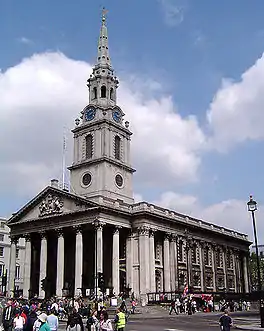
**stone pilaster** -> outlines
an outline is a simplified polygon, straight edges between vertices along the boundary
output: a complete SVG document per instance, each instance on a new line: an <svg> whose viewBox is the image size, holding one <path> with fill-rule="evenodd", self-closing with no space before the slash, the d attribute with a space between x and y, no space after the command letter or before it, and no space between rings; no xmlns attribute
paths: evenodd
<svg viewBox="0 0 264 331"><path fill-rule="evenodd" d="M216 292L216 276L217 272L215 271L217 271L215 258L215 254L216 246L213 244L211 247L212 251L212 255L211 253L212 259L212 264L213 280L213 291Z"/></svg>
<svg viewBox="0 0 264 331"><path fill-rule="evenodd" d="M171 286L170 288L171 283L170 266L170 247L169 242L170 234L166 233L164 239L164 244L163 242L164 248L164 260L163 264L164 272L164 280L165 292L170 292L171 290Z"/></svg>
<svg viewBox="0 0 264 331"><path fill-rule="evenodd" d="M171 235L170 238L170 244L169 242L170 248L170 287L171 291L175 291L176 289L175 278L176 274L175 259L175 245L176 239L174 235Z"/></svg>
<svg viewBox="0 0 264 331"><path fill-rule="evenodd" d="M244 283L244 287L245 293L249 293L249 287L248 270L248 262L247 257L245 254L243 257L243 269Z"/></svg>
<svg viewBox="0 0 264 331"><path fill-rule="evenodd" d="M200 264L201 280L201 291L205 291L206 290L205 283L205 271L204 254L204 247L205 245L203 241L200 241L199 247L200 253Z"/></svg>
<svg viewBox="0 0 264 331"><path fill-rule="evenodd" d="M41 281L46 278L47 268L47 237L45 232L41 232L40 234L41 238L40 261L40 267L39 286L39 298L44 299L45 297L45 292L46 291L42 290L42 285Z"/></svg>
<svg viewBox="0 0 264 331"><path fill-rule="evenodd" d="M83 264L83 242L82 231L81 227L76 226L74 229L76 233L76 240L75 259L75 291L74 289L75 296L80 296L81 294L82 284Z"/></svg>
<svg viewBox="0 0 264 331"><path fill-rule="evenodd" d="M149 264L150 282L150 289L149 287L150 292L156 292L156 288L155 271L155 242L154 237L155 231L151 230L149 234Z"/></svg>
<svg viewBox="0 0 264 331"><path fill-rule="evenodd" d="M139 231L139 265L140 291L140 297L142 305L145 306L147 302L147 294L149 286L149 230L148 228L143 226L138 229Z"/></svg>
<svg viewBox="0 0 264 331"><path fill-rule="evenodd" d="M23 294L24 298L28 299L29 297L30 284L31 270L31 239L30 235L26 235L28 236L25 236L25 249L24 268L24 275L23 290Z"/></svg>
<svg viewBox="0 0 264 331"><path fill-rule="evenodd" d="M119 227L115 227L114 231L113 232L113 245L112 268L112 279L113 291L117 296L120 292L120 286L119 267Z"/></svg>
<svg viewBox="0 0 264 331"><path fill-rule="evenodd" d="M131 287L132 288L132 292L134 291L134 287L133 270L134 261L133 257L134 249L134 239L133 234L134 233L130 232L126 240L126 270L127 282L127 286Z"/></svg>
<svg viewBox="0 0 264 331"><path fill-rule="evenodd" d="M62 292L64 285L64 238L62 229L58 229L60 230L57 230L58 241L57 242L57 269L56 288L56 296L58 297L62 297Z"/></svg>
<svg viewBox="0 0 264 331"><path fill-rule="evenodd" d="M173 241L172 239L173 243L173 248L172 253L174 258L175 274L175 290L177 290L179 289L178 274L178 259L177 242L178 238L177 235L173 235Z"/></svg>
<svg viewBox="0 0 264 331"><path fill-rule="evenodd" d="M223 264L224 280L224 287L227 291L228 290L227 287L227 268L225 260L226 262L226 247L224 246L222 250L223 260Z"/></svg>
<svg viewBox="0 0 264 331"><path fill-rule="evenodd" d="M237 250L233 250L232 256L231 256L233 263L233 270L234 280L234 284L235 292L239 292L239 290L237 284L237 273L236 268L237 262L236 264L237 260Z"/></svg>
<svg viewBox="0 0 264 331"><path fill-rule="evenodd" d="M9 269L8 288L8 293L10 297L13 297L14 295L15 279L16 261L16 245L17 247L18 238L16 237L12 236L10 237L11 241L10 256Z"/></svg>

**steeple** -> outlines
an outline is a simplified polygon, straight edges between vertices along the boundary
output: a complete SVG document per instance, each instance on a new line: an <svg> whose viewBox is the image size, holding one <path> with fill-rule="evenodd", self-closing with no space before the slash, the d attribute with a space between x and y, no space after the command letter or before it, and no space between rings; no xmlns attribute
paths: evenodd
<svg viewBox="0 0 264 331"><path fill-rule="evenodd" d="M98 51L96 64L93 69L93 73L91 74L87 85L89 89L89 104L102 107L104 108L108 108L116 106L116 90L119 83L117 79L114 75L114 71L111 65L108 43L108 33L106 23L106 14L107 12L104 8L102 14L102 19L99 38L98 45Z"/></svg>
<svg viewBox="0 0 264 331"><path fill-rule="evenodd" d="M129 129L129 121L123 121L124 114L122 110L117 104L117 95L118 81L111 64L108 45L108 33L106 25L106 10L103 9L98 46L97 59L87 83L89 90L89 103L85 106L81 112L81 117L77 118L75 122L76 126L73 130L74 136L74 158L72 166L68 168L71 172L71 185L72 189L75 193L96 201L101 201L101 197L114 200L118 199L128 203L133 203L133 196L132 181L134 170L131 166L130 151L130 145L132 132Z"/></svg>
<svg viewBox="0 0 264 331"><path fill-rule="evenodd" d="M98 48L97 65L100 66L100 65L104 66L106 65L111 66L110 55L109 57L108 38L108 33L106 23L106 19L107 9L106 11L104 7L103 9L102 16L102 21L101 25L100 34L98 42Z"/></svg>

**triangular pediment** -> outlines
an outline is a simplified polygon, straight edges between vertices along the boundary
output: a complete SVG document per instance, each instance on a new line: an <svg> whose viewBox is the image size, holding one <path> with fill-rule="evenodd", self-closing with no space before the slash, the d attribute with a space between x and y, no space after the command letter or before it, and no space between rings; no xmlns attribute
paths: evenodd
<svg viewBox="0 0 264 331"><path fill-rule="evenodd" d="M82 197L54 187L48 186L19 210L18 212L14 213L7 223L10 226L17 223L25 222L29 220L41 218L49 216L57 216L66 213L92 208L97 206L97 204L88 200L88 199Z"/></svg>

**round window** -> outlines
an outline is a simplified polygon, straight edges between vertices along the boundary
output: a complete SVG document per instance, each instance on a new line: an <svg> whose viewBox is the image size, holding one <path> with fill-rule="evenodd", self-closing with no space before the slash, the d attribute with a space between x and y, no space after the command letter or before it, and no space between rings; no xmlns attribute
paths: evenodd
<svg viewBox="0 0 264 331"><path fill-rule="evenodd" d="M119 174L117 174L115 178L115 181L118 187L122 187L123 185L123 179L121 175Z"/></svg>
<svg viewBox="0 0 264 331"><path fill-rule="evenodd" d="M82 179L82 181L83 185L88 186L91 182L92 178L90 173L86 173L86 175L85 173Z"/></svg>

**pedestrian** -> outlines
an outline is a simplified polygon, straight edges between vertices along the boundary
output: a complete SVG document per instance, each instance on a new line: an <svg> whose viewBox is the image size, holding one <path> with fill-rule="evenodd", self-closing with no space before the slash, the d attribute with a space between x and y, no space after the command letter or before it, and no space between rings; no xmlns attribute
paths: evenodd
<svg viewBox="0 0 264 331"><path fill-rule="evenodd" d="M41 313L38 317L38 319L41 323L39 330L40 331L51 331L49 326L47 322L47 315L45 313Z"/></svg>
<svg viewBox="0 0 264 331"><path fill-rule="evenodd" d="M225 313L220 317L219 321L220 327L222 331L230 331L230 329L233 323L231 317L230 318L229 313L227 309L223 312Z"/></svg>
<svg viewBox="0 0 264 331"><path fill-rule="evenodd" d="M97 310L95 310L91 313L93 314L87 319L86 329L87 327L88 331L99 331L100 327L100 323L97 317Z"/></svg>
<svg viewBox="0 0 264 331"><path fill-rule="evenodd" d="M101 312L100 321L100 330L103 331L111 331L113 330L111 321L108 317L108 314L106 310L104 310Z"/></svg>
<svg viewBox="0 0 264 331"><path fill-rule="evenodd" d="M132 312L130 313L135 314L136 305L137 305L136 301L137 300L133 299L131 304L132 306Z"/></svg>
<svg viewBox="0 0 264 331"><path fill-rule="evenodd" d="M47 321L50 327L51 331L57 331L58 329L59 324L58 322L58 318L55 314L55 308L53 308L48 316Z"/></svg>
<svg viewBox="0 0 264 331"><path fill-rule="evenodd" d="M175 315L178 315L178 313L175 306L176 305L175 300L172 300L170 306L169 316L170 315L171 315L173 311L177 314Z"/></svg>
<svg viewBox="0 0 264 331"><path fill-rule="evenodd" d="M3 310L3 315L2 320L4 331L12 331L13 321L14 316L14 312L15 310L13 306L12 308L12 302L13 301L9 300L6 305L6 306Z"/></svg>
<svg viewBox="0 0 264 331"><path fill-rule="evenodd" d="M81 316L80 315L76 310L77 309L73 308L68 318L67 324L67 328L70 324L71 326L73 325L77 325L75 326L79 325L80 327L80 331L84 331L84 328Z"/></svg>
<svg viewBox="0 0 264 331"><path fill-rule="evenodd" d="M126 317L124 313L121 309L122 308L118 308L117 311L117 313L114 319L114 321L116 325L116 329L119 331L124 331L126 323Z"/></svg>
<svg viewBox="0 0 264 331"><path fill-rule="evenodd" d="M15 317L13 322L14 328L15 331L23 331L23 328L25 324L25 318L22 316L20 310L16 315L16 317Z"/></svg>

